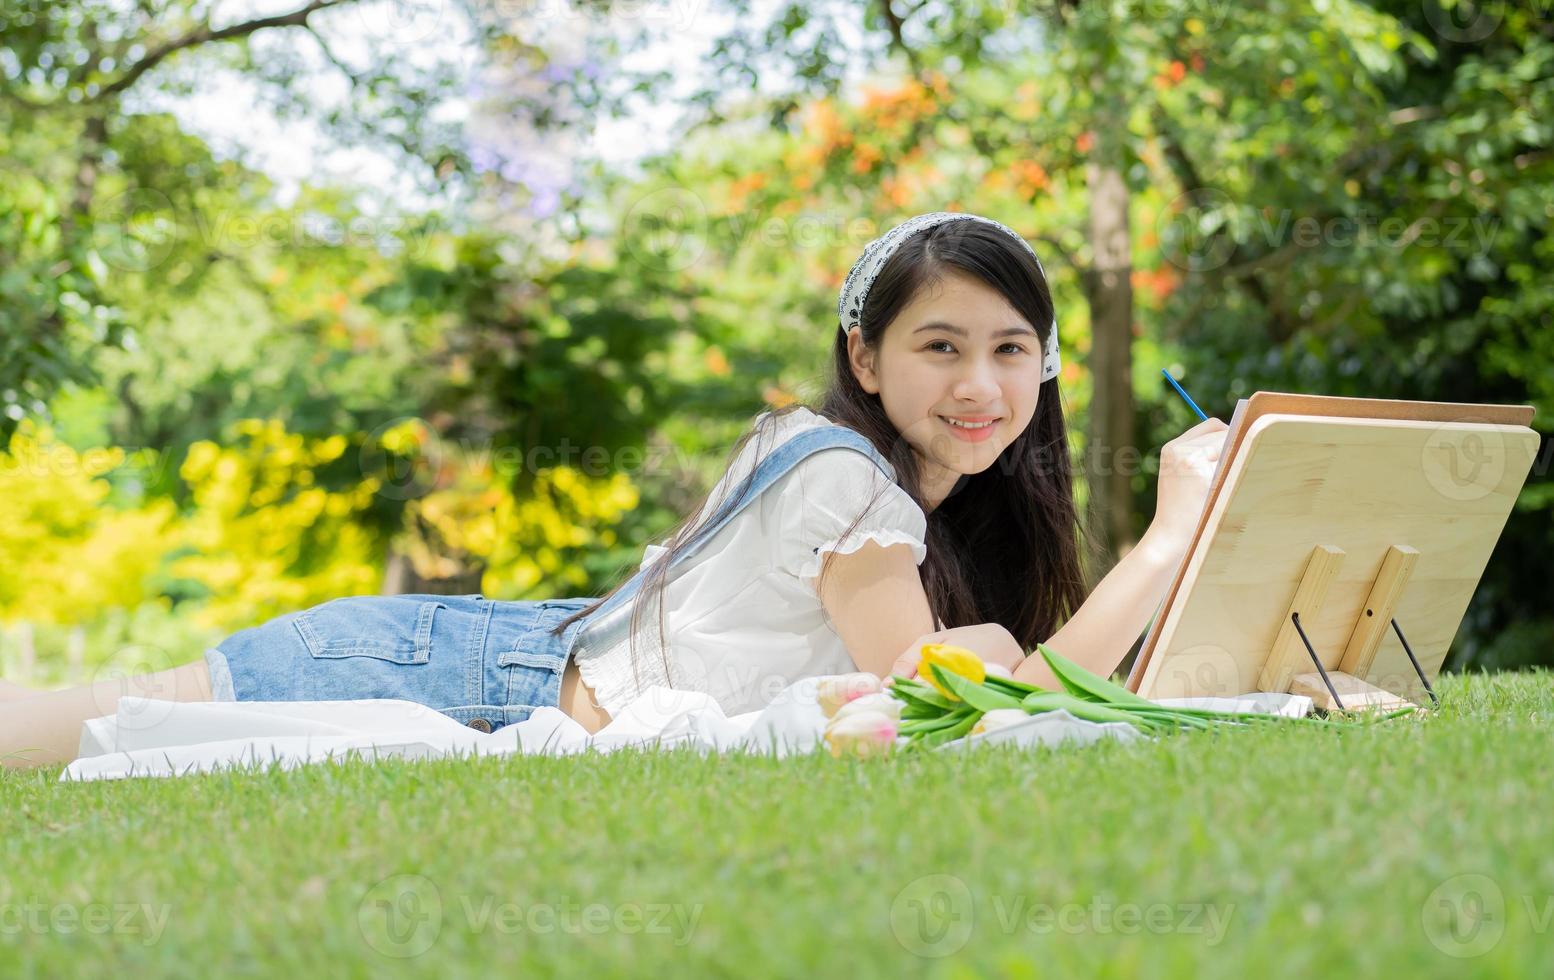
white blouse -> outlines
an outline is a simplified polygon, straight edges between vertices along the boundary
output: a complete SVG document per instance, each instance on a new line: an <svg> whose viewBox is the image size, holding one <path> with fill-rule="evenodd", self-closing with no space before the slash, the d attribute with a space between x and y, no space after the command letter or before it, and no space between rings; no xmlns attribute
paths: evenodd
<svg viewBox="0 0 1554 980"><path fill-rule="evenodd" d="M656 685L708 693L729 716L765 707L783 689L801 678L858 670L814 591L825 552L852 553L870 539L885 545L909 543L917 565L926 558L926 518L920 507L864 454L839 446L804 457L712 536L699 551L675 564L664 589L663 612L669 649L666 656L659 643L657 603L643 609L636 643L639 663L635 672L627 639L602 652L587 649L585 626L574 648L581 677L592 690L599 704L612 718L646 689ZM774 418L765 412L755 420L760 429L714 488L693 527L713 512L769 452L802 430L834 423L805 408ZM648 544L642 567L660 558L668 549ZM881 495L850 535L842 536L878 491Z"/></svg>

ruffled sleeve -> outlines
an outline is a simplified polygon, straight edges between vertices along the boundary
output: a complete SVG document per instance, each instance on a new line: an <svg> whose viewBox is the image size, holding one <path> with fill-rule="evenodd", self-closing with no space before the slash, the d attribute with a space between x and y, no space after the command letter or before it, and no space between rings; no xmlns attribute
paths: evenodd
<svg viewBox="0 0 1554 980"><path fill-rule="evenodd" d="M805 582L819 577L826 553L852 553L872 539L882 546L909 544L916 565L926 558L926 517L918 505L865 455L851 449L824 449L803 459L771 489L778 492L778 526L775 541L777 566Z"/></svg>

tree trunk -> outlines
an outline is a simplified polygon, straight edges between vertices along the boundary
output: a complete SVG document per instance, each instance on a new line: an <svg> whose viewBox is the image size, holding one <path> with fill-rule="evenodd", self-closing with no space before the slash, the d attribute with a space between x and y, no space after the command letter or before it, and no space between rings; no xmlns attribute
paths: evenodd
<svg viewBox="0 0 1554 980"><path fill-rule="evenodd" d="M1135 445L1132 375L1133 306L1131 244L1129 225L1129 193L1122 173L1115 164L1116 152L1110 135L1098 131L1095 158L1085 167L1090 207L1090 233L1093 261L1088 283L1093 345L1088 358L1093 380L1089 446L1086 455L1091 525L1108 568L1133 545L1133 492L1130 478L1140 468L1141 454Z"/></svg>
<svg viewBox="0 0 1554 980"><path fill-rule="evenodd" d="M438 578L424 578L417 572L411 559L403 553L391 552L387 563L382 591L382 595L424 594L445 595L468 595L481 593L484 567L480 566L468 569L455 576Z"/></svg>

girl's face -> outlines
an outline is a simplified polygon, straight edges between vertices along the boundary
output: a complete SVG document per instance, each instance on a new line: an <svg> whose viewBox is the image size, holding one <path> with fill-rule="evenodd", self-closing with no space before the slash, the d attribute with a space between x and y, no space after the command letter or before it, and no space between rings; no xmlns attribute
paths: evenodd
<svg viewBox="0 0 1554 980"><path fill-rule="evenodd" d="M994 289L967 274L952 272L914 297L887 326L876 352L865 348L858 330L848 336L849 359L862 389L879 395L887 416L916 452L922 469L922 491L930 511L946 498L961 476L985 471L1032 420L1037 406L1043 353L1038 332ZM972 429L956 427L948 418L977 423L993 420L991 425Z"/></svg>

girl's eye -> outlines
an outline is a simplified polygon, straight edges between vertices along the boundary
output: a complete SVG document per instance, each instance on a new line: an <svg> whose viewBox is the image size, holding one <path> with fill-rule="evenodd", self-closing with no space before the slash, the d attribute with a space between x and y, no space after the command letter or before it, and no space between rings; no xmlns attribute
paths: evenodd
<svg viewBox="0 0 1554 980"><path fill-rule="evenodd" d="M1024 348L1018 344L1014 343L1008 343L1001 346L1000 350L1004 347L1013 348L1012 354L1024 353ZM949 346L949 342L943 340L930 342L929 349L933 349L937 345L941 345ZM947 353L950 351L941 351Z"/></svg>

